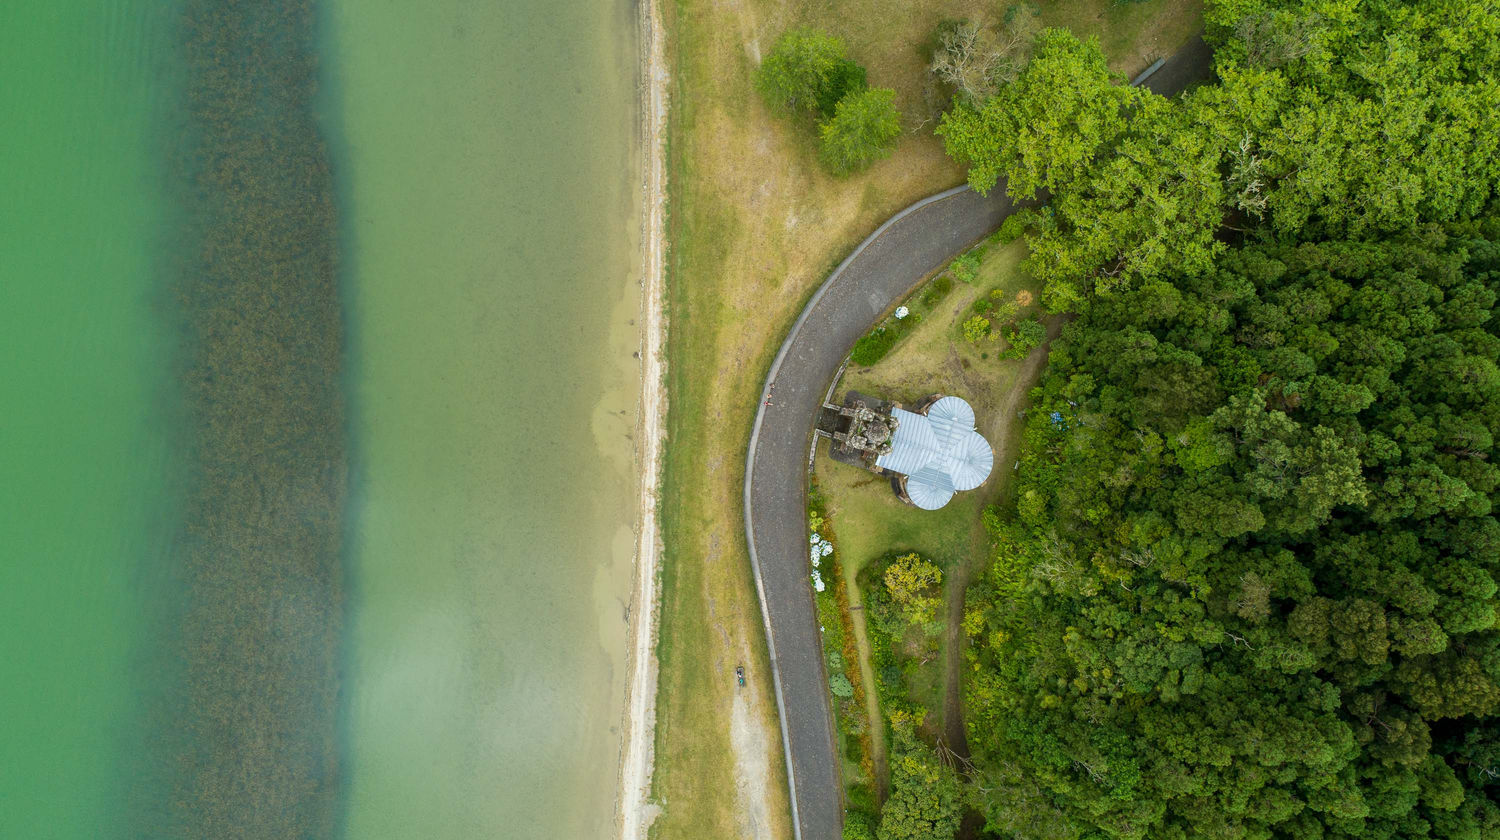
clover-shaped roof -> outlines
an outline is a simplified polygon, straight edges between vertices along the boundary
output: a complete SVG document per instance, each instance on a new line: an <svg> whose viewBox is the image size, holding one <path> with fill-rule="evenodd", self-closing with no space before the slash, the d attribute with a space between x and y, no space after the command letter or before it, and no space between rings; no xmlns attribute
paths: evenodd
<svg viewBox="0 0 1500 840"><path fill-rule="evenodd" d="M933 403L923 415L898 408L893 410L893 416L899 421L891 442L891 451L877 459L876 464L884 469L907 475L906 494L917 507L930 510L942 507L959 491L974 489L986 480L993 467L993 453L988 443L975 429L975 415L971 406L959 397L945 396Z"/></svg>

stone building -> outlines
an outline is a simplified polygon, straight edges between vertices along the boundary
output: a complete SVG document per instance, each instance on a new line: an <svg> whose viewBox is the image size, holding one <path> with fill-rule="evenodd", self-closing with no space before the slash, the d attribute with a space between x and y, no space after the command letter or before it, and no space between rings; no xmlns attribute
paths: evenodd
<svg viewBox="0 0 1500 840"><path fill-rule="evenodd" d="M975 414L968 402L956 396L932 395L910 407L851 391L846 394L841 405L825 404L819 417L817 432L831 439L830 454L837 461L890 477L894 492L905 502L931 511L942 507L958 492L980 487L993 469L993 452L987 441L975 430Z"/></svg>

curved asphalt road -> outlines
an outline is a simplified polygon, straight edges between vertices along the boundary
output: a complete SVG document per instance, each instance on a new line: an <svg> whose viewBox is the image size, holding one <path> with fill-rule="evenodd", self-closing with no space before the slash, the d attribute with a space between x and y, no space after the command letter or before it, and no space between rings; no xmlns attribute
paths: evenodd
<svg viewBox="0 0 1500 840"><path fill-rule="evenodd" d="M744 500L748 543L764 618L787 765L794 830L798 840L839 840L843 813L828 689L810 583L809 542L806 517L807 469L813 425L825 391L855 341L922 278L994 230L1013 208L1003 179L985 198L963 185L918 202L890 218L854 250L817 291L793 327L771 367L748 449ZM1211 52L1197 37L1152 74L1145 87L1168 96L1208 74Z"/></svg>

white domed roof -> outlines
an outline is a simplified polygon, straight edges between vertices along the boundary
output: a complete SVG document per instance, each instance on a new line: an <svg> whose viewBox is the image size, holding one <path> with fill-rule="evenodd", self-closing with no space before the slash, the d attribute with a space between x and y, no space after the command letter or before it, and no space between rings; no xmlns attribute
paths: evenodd
<svg viewBox="0 0 1500 840"><path fill-rule="evenodd" d="M927 510L934 510L943 507L953 496L955 492L951 487L947 487L914 477L908 477L906 484L907 495L917 507Z"/></svg>
<svg viewBox="0 0 1500 840"><path fill-rule="evenodd" d="M939 399L928 408L926 415L933 423L942 422L961 427L967 430L974 430L976 425L974 412L969 403L961 398L954 396L944 396Z"/></svg>

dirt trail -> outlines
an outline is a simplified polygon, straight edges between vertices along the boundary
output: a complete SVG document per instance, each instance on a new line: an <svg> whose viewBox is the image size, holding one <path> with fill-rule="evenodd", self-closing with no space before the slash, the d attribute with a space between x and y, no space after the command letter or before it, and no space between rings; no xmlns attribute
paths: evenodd
<svg viewBox="0 0 1500 840"><path fill-rule="evenodd" d="M961 625L964 607L964 594L973 575L983 571L988 558L976 558L955 569L948 579L948 623L945 639L946 656L944 682L943 732L947 747L966 760L969 756L963 720L961 677L963 668ZM1026 357L1013 385L1001 401L994 425L986 431L994 445L994 460L997 483L991 494L996 495L1013 477L1012 466L1023 424L1018 416L1031 390L1038 382L1053 341L1068 318L1064 316L1053 316L1046 321L1046 340Z"/></svg>
<svg viewBox="0 0 1500 840"><path fill-rule="evenodd" d="M771 782L771 768L769 759L774 746L762 721L764 716L761 710L753 709L745 691L736 691L733 699L730 731L732 747L735 753L737 770L736 787L736 800L738 807L738 834L746 840L771 837L773 822L769 807L768 789Z"/></svg>
<svg viewBox="0 0 1500 840"><path fill-rule="evenodd" d="M858 665L865 688L867 725L870 736L872 759L878 801L883 804L889 793L889 776L883 719L880 709L878 689L870 659L870 649L865 611L855 574L846 574L845 579L859 660Z"/></svg>

